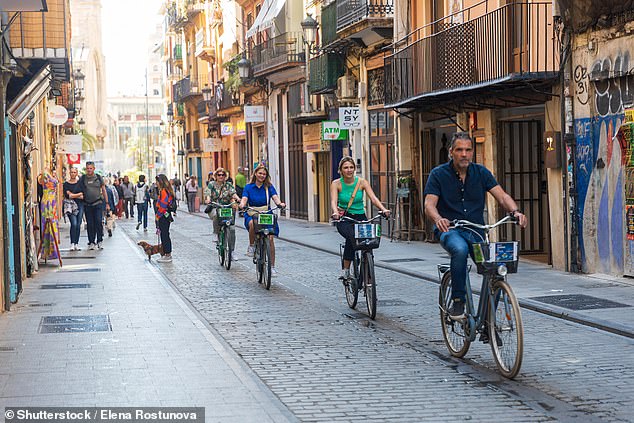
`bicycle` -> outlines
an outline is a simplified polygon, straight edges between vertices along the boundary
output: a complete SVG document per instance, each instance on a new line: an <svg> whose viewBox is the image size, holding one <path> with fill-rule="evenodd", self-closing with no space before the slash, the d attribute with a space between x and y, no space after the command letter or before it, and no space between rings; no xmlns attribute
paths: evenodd
<svg viewBox="0 0 634 423"><path fill-rule="evenodd" d="M275 225L277 222L277 215L272 212L280 208L279 207L269 208L267 212L263 212L248 206L245 210L254 212L253 219L254 231L256 236L255 240L254 249L253 262L256 266L256 272L258 283L263 284L268 291L271 285L271 254L269 240L269 236L273 234Z"/></svg>
<svg viewBox="0 0 634 423"><path fill-rule="evenodd" d="M235 243L235 233L231 226L235 225L235 213L233 209L234 202L224 205L216 202L212 202L211 205L217 209L217 214L215 218L218 219L219 228L218 241L216 245L220 265L225 267L227 271L230 270L232 261L232 253Z"/></svg>
<svg viewBox="0 0 634 423"><path fill-rule="evenodd" d="M482 225L463 220L452 221L452 228L464 228L476 233L483 241L473 244L473 257L478 273L483 276L477 312L475 311L468 270L466 284L467 295L466 300L465 318L458 320L451 319L448 311L452 301L451 288L451 273L449 264L439 264L438 268L440 283L439 302L441 326L445 343L450 353L457 358L464 357L477 334L481 334L480 341L489 342L495 362L502 375L510 379L514 378L520 370L523 354L523 326L519 305L511 287L507 281L507 274L517 272L518 261L519 241L503 242L489 242L489 232L502 224L517 222L510 215L491 225ZM479 233L474 229L484 230L484 236Z"/></svg>
<svg viewBox="0 0 634 423"><path fill-rule="evenodd" d="M377 301L373 250L379 248L381 237L381 224L372 223L383 218L383 215L380 211L378 215L370 219L362 221L355 220L346 216L341 217L332 223L347 221L354 223L355 227L355 250L354 259L351 264L351 271L350 276L346 279L341 278L343 281L346 298L348 305L351 309L355 309L358 301L358 293L363 288L369 317L375 320ZM343 269L343 252L346 244L340 244L340 257Z"/></svg>

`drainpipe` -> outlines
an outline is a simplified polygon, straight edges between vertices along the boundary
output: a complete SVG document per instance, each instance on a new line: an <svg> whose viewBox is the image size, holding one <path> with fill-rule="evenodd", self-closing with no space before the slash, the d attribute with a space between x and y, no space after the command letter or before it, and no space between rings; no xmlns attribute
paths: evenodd
<svg viewBox="0 0 634 423"><path fill-rule="evenodd" d="M561 119L564 144L566 148L563 152L565 167L563 174L563 193L564 205L567 209L564 215L564 249L566 257L566 272L581 273L579 254L580 252L578 244L579 235L578 231L579 225L577 184L576 183L576 142L574 130L574 116L573 95L571 90L572 60L572 31L564 24L562 31L562 43L560 51L561 69Z"/></svg>

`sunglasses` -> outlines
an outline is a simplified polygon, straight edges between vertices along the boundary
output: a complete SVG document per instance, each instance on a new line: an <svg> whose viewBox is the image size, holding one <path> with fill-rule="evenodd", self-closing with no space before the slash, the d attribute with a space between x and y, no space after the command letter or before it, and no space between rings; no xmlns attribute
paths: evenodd
<svg viewBox="0 0 634 423"><path fill-rule="evenodd" d="M226 174L224 173L217 173L216 176L226 176Z"/></svg>

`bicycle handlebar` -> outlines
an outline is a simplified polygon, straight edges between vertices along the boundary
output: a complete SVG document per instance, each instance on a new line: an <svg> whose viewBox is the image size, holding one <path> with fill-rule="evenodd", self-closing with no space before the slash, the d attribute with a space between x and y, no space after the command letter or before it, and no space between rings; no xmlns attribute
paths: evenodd
<svg viewBox="0 0 634 423"><path fill-rule="evenodd" d="M261 211L249 206L247 206L242 210L246 211L250 210L255 212L259 214L260 213L267 213L272 212L276 210L284 210L287 208L277 206L270 208L266 211Z"/></svg>
<svg viewBox="0 0 634 423"><path fill-rule="evenodd" d="M236 204L239 204L234 201L230 202L232 203L225 204L221 204L216 202L211 202L210 204L215 207L222 208L227 208L231 207Z"/></svg>
<svg viewBox="0 0 634 423"><path fill-rule="evenodd" d="M384 217L383 212L379 212L377 215L369 219L361 221L356 220L351 218L347 216L342 216L338 219L331 219L331 223L337 223L343 221L349 221L355 223L361 224L365 224L375 222L373 221L383 218L388 219L390 218L385 216Z"/></svg>
<svg viewBox="0 0 634 423"><path fill-rule="evenodd" d="M509 215L508 215L493 224L489 225L484 225L475 223L465 220L459 220L457 219L450 222L450 228L458 228L463 227L481 229L487 232L503 224L510 223L515 224L519 224L519 218Z"/></svg>

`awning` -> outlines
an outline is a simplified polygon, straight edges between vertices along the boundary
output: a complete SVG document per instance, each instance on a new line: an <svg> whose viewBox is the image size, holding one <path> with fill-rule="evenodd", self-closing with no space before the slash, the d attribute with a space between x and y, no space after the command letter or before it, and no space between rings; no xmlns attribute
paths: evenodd
<svg viewBox="0 0 634 423"><path fill-rule="evenodd" d="M23 12L48 12L46 0L0 0L0 11Z"/></svg>
<svg viewBox="0 0 634 423"><path fill-rule="evenodd" d="M24 87L12 102L8 105L7 110L9 117L18 124L23 123L37 104L39 104L50 89L50 82L51 68L48 64L38 72Z"/></svg>
<svg viewBox="0 0 634 423"><path fill-rule="evenodd" d="M286 1L287 0L264 0L261 9L252 26L246 33L246 37L249 38L262 31L273 26L273 22L274 20L280 12Z"/></svg>

